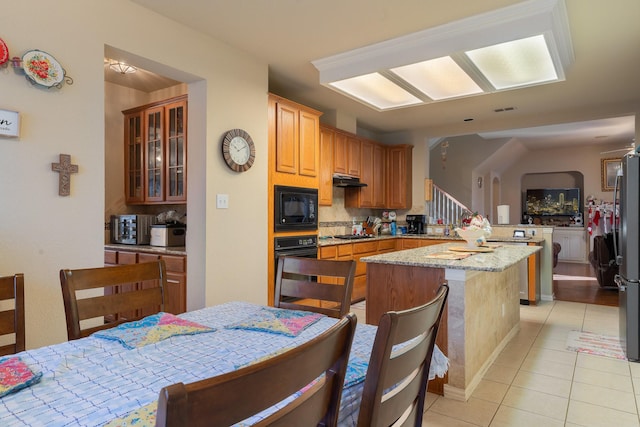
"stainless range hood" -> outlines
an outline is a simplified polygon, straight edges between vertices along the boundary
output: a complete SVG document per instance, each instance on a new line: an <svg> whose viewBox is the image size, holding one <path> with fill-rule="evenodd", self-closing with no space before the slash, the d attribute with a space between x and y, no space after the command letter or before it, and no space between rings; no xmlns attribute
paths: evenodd
<svg viewBox="0 0 640 427"><path fill-rule="evenodd" d="M333 174L333 185L337 187L366 187L367 185L366 183L362 183L358 177L348 175L338 174Z"/></svg>

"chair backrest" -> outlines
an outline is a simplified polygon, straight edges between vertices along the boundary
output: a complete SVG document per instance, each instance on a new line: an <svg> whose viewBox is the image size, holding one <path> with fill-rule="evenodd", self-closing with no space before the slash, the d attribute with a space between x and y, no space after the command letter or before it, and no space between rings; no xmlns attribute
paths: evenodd
<svg viewBox="0 0 640 427"><path fill-rule="evenodd" d="M445 305L448 293L448 286L444 283L433 300L422 306L402 311L391 311L384 314L379 323L365 380L358 421L358 427L386 426L421 426L432 354L440 321ZM392 352L393 346L402 345Z"/></svg>
<svg viewBox="0 0 640 427"><path fill-rule="evenodd" d="M62 269L60 275L67 325L68 339L72 340L87 336L99 330L111 328L121 323L137 320L147 315L164 310L164 296L167 280L164 259L151 262L126 265L81 269ZM98 319L90 322L81 322L89 319Z"/></svg>
<svg viewBox="0 0 640 427"><path fill-rule="evenodd" d="M279 257L276 276L274 306L281 308L313 311L337 318L341 318L349 312L350 308L356 266L355 261L323 260L311 258L288 256Z"/></svg>
<svg viewBox="0 0 640 427"><path fill-rule="evenodd" d="M357 322L355 315L349 313L321 335L299 346L270 358L225 374L188 384L178 383L164 388L160 391L156 421L156 427L229 426L261 412L288 397L301 391L294 399L254 426L311 426L322 425L330 427L337 425L338 412L350 350Z"/></svg>
<svg viewBox="0 0 640 427"><path fill-rule="evenodd" d="M11 300L15 300L12 308L0 309L0 336L11 334L16 334L13 343L0 346L0 356L8 355L26 350L25 349L25 321L24 280L24 275L20 273L10 276L0 277L0 301Z"/></svg>

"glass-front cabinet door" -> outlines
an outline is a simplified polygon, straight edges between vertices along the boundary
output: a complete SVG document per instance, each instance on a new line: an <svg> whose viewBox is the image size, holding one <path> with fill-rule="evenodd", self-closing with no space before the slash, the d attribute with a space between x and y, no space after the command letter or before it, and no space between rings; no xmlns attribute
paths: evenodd
<svg viewBox="0 0 640 427"><path fill-rule="evenodd" d="M186 101L180 101L166 106L165 115L165 125L167 133L166 146L166 201L186 201L186 112Z"/></svg>
<svg viewBox="0 0 640 427"><path fill-rule="evenodd" d="M164 139L163 124L163 117L164 107L158 107L152 109L146 110L145 116L146 146L146 201L153 202L163 201L163 165L164 161L163 146Z"/></svg>
<svg viewBox="0 0 640 427"><path fill-rule="evenodd" d="M142 123L143 117L141 112L132 113L125 116L125 198L127 203L138 203L144 201L143 178L144 171L143 166L143 146Z"/></svg>
<svg viewBox="0 0 640 427"><path fill-rule="evenodd" d="M187 96L186 95L124 111L125 123L125 188L126 204L186 203L187 117Z"/></svg>

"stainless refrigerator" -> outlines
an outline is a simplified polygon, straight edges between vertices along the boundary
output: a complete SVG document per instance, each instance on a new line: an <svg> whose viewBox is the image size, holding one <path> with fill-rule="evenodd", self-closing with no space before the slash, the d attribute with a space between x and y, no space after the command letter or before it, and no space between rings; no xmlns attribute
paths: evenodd
<svg viewBox="0 0 640 427"><path fill-rule="evenodd" d="M619 200L619 224L617 234L614 230L614 243L616 258L616 262L619 266L619 272L614 279L619 289L619 323L621 344L629 360L637 362L640 358L640 234L640 154L634 151L626 154L622 159L621 167L617 174L614 189L614 200Z"/></svg>

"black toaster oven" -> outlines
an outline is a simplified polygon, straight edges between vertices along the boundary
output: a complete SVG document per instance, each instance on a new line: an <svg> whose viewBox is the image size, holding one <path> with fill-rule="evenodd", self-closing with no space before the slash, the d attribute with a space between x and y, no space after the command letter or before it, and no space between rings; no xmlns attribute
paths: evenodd
<svg viewBox="0 0 640 427"><path fill-rule="evenodd" d="M111 243L137 245L146 245L150 244L151 234L151 226L157 222L155 215L127 214L123 215L111 215Z"/></svg>

